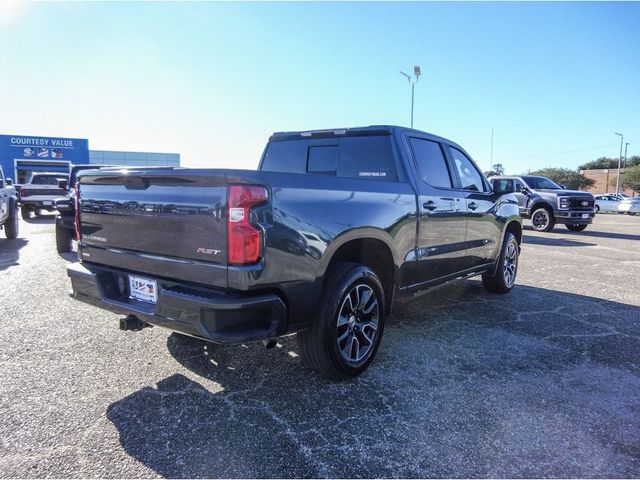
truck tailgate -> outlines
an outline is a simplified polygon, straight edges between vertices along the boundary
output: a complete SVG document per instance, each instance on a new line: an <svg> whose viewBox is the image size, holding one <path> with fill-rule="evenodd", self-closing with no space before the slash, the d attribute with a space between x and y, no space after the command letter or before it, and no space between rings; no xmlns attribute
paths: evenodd
<svg viewBox="0 0 640 480"><path fill-rule="evenodd" d="M81 252L82 260L162 277L176 278L217 287L226 287L227 232L226 221L227 186L224 170L186 170L167 168L118 171L95 171L80 175L80 192Z"/></svg>

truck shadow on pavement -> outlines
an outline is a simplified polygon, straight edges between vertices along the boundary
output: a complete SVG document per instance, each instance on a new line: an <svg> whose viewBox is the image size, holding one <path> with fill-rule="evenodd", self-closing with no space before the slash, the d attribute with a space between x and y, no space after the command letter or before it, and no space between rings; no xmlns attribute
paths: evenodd
<svg viewBox="0 0 640 480"><path fill-rule="evenodd" d="M23 221L30 224L55 224L56 219L55 215L42 215L39 217L32 217L28 219L24 219L21 221Z"/></svg>
<svg viewBox="0 0 640 480"><path fill-rule="evenodd" d="M128 454L164 477L246 477L557 477L634 476L640 469L640 396L640 307L518 284L509 296L488 295L477 280L439 290L398 308L389 319L380 351L369 371L351 382L331 383L301 365L294 336L282 339L276 348L267 351L261 344L221 347L171 333L167 341L168 350L184 369L109 405L107 416L119 432L121 445Z"/></svg>
<svg viewBox="0 0 640 480"><path fill-rule="evenodd" d="M629 234L614 232L608 232L596 230L593 230L591 226L587 227L587 229L581 232L573 232L561 226L557 226L549 233L562 234L571 236L582 237L608 238L612 239L629 240L640 240L640 234ZM529 225L524 225L523 229L530 232L534 232L533 228ZM532 238L526 236L523 238Z"/></svg>
<svg viewBox="0 0 640 480"><path fill-rule="evenodd" d="M28 244L28 240L21 238L11 240L5 239L0 239L0 271L19 264L20 250Z"/></svg>
<svg viewBox="0 0 640 480"><path fill-rule="evenodd" d="M522 240L523 244L527 244L547 246L560 247L574 247L595 246L598 244L568 239L560 238L548 237L528 236L524 235Z"/></svg>

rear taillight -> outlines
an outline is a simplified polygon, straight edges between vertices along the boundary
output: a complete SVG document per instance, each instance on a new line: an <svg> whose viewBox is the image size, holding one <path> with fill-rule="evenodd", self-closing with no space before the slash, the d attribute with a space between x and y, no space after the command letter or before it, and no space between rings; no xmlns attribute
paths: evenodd
<svg viewBox="0 0 640 480"><path fill-rule="evenodd" d="M76 182L76 186L74 188L74 209L75 213L74 218L75 231L76 235L76 240L80 241L80 233L79 210L79 204L80 184Z"/></svg>
<svg viewBox="0 0 640 480"><path fill-rule="evenodd" d="M268 199L267 189L260 185L229 185L228 190L228 264L239 265L256 263L260 257L262 238L262 231L250 223L249 215L252 207L265 203Z"/></svg>

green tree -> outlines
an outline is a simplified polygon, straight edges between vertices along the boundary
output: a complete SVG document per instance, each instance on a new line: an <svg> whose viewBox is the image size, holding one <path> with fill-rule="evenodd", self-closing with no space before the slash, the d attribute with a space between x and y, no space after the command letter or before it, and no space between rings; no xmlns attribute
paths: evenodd
<svg viewBox="0 0 640 480"><path fill-rule="evenodd" d="M595 180L588 178L585 176L574 170L563 168L554 168L550 167L531 172L530 175L541 176L549 178L558 184L565 185L568 189L579 190L583 190L595 184Z"/></svg>
<svg viewBox="0 0 640 480"><path fill-rule="evenodd" d="M597 159L583 164L578 167L578 170L601 169L617 169L618 163L618 157L613 158L605 157L601 157ZM640 156L630 156L626 161L626 166L629 167L633 166L640 165Z"/></svg>
<svg viewBox="0 0 640 480"><path fill-rule="evenodd" d="M484 172L484 175L487 177L504 175L505 171L503 164L499 163L495 163L497 164L493 164L491 170Z"/></svg>
<svg viewBox="0 0 640 480"><path fill-rule="evenodd" d="M621 180L623 187L633 190L635 192L640 192L640 165L635 165L625 169L625 171L621 178Z"/></svg>

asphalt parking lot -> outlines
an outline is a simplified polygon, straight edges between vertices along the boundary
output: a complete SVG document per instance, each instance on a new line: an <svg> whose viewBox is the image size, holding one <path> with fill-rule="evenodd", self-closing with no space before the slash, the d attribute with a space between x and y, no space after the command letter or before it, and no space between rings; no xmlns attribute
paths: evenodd
<svg viewBox="0 0 640 480"><path fill-rule="evenodd" d="M526 230L517 285L508 296L489 295L476 280L444 288L399 307L389 320L379 354L371 369L354 382L332 384L301 366L294 338L286 338L272 351L258 345L221 348L183 339L157 327L139 332L119 332L118 316L77 302L68 297L67 260L55 254L52 216L21 223L21 240L0 242L0 477L488 477L640 477L640 217L599 214L593 227L575 234L560 226L547 235Z"/></svg>

